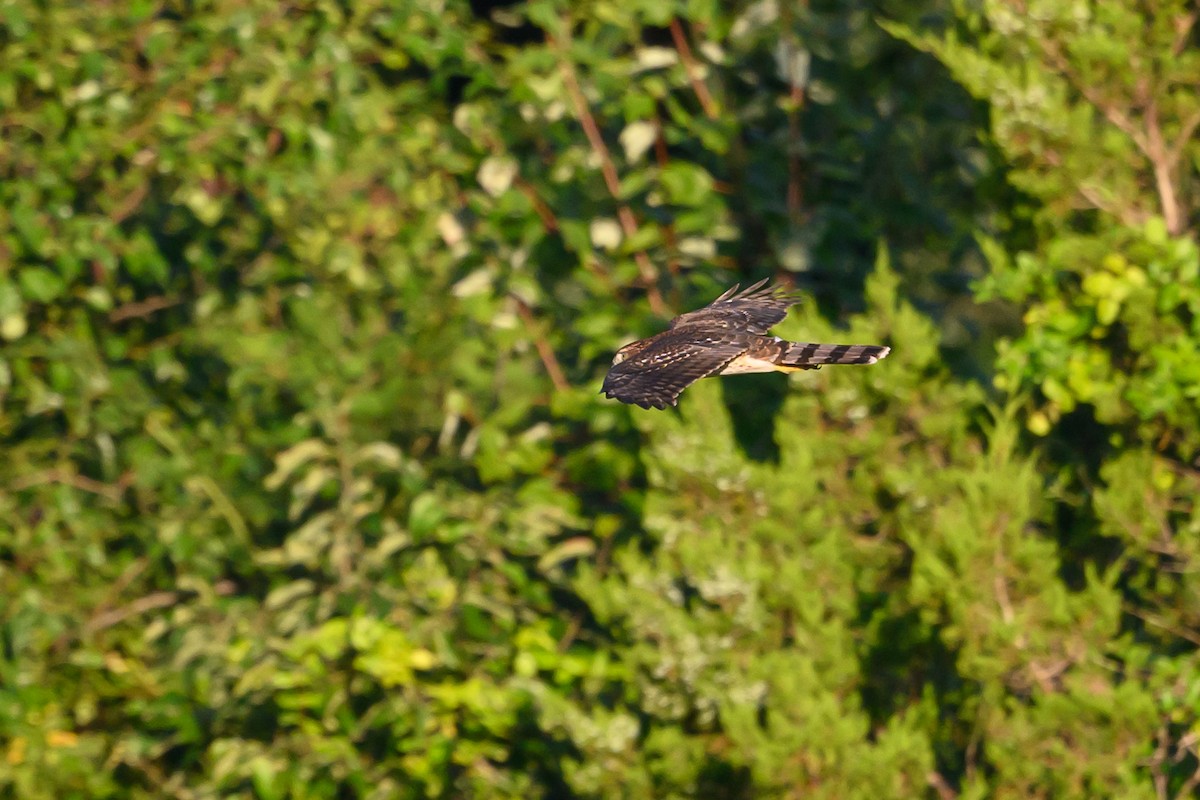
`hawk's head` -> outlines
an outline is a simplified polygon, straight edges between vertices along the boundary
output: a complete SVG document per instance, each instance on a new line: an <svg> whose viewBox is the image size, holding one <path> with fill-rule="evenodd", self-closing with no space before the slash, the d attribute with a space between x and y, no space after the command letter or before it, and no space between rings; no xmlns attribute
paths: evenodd
<svg viewBox="0 0 1200 800"><path fill-rule="evenodd" d="M638 340L622 346L615 354L612 361L613 365L620 364L631 356L635 355L647 346L648 340Z"/></svg>

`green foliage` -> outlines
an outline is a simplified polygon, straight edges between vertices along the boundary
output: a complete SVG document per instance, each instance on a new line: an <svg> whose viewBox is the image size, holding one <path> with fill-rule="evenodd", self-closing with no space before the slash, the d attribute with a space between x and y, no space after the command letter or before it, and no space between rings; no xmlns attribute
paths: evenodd
<svg viewBox="0 0 1200 800"><path fill-rule="evenodd" d="M991 135L1012 166L1009 179L1038 202L1032 213L1040 234L1036 248L1010 256L1000 242L983 242L993 271L984 285L984 297L999 296L1026 306L1024 335L1001 349L1001 389L1035 391L1043 402L1030 428L1044 436L1060 418L1082 404L1093 406L1095 419L1141 441L1172 444L1180 460L1190 464L1200 452L1196 411L1200 390L1200 353L1196 348L1200 253L1194 240L1185 236L1196 216L1195 182L1200 173L1200 96L1194 90L1200 70L1200 50L1195 49L1194 8L1185 2L1154 3L1146 7L1114 2L1089 8L1048 0L1018 12L1007 2L988 2L960 16L961 27L974 34L969 40L956 33L936 36L893 25L887 27L938 56L972 93L991 102Z"/></svg>
<svg viewBox="0 0 1200 800"><path fill-rule="evenodd" d="M1197 404L1200 388L1200 251L1193 240L1167 237L1161 220L1152 220L1141 230L1115 228L1103 235L1058 237L1042 254L1022 253L994 277L993 286L1004 297L1027 302L1025 335L1001 346L999 385L1004 388L1037 387L1042 409L1029 418L1031 428L1041 435L1049 432L1051 424L1085 404L1091 407L1096 421L1113 428L1114 441L1123 442L1128 438L1172 448L1185 461L1193 460L1200 450ZM997 252L1001 264L1007 258Z"/></svg>
<svg viewBox="0 0 1200 800"><path fill-rule="evenodd" d="M30 797L1190 797L1199 781L1200 523L1200 255L1194 235L1200 113L1195 15L1185 3L1013 4L560 3L52 4L0 2L0 594L0 795ZM700 382L673 412L641 412L595 394L614 349L733 284L776 273L811 295L778 330L793 339L887 342L894 353L876 366Z"/></svg>

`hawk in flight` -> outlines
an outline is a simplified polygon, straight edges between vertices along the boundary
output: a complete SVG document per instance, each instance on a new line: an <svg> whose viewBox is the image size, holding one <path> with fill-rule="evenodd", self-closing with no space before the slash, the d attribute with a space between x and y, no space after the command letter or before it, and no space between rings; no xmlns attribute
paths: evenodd
<svg viewBox="0 0 1200 800"><path fill-rule="evenodd" d="M675 406L681 391L696 381L707 376L815 369L827 364L872 364L890 354L888 346L797 343L767 335L768 329L784 319L790 306L800 301L797 295L779 292L778 287L766 287L766 278L739 293L736 284L708 306L676 317L665 332L623 346L615 355L601 391L608 397L645 408Z"/></svg>

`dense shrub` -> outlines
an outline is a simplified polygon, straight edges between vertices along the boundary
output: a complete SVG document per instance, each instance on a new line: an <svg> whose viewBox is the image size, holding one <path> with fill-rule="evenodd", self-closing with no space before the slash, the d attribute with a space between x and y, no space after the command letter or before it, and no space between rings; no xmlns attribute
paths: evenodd
<svg viewBox="0 0 1200 800"><path fill-rule="evenodd" d="M779 3L219 3L46 4L0 3L0 592L0 794L17 797L1189 797L1198 785L1200 622L1200 253L1195 240L1200 61L1194 11L1187 2ZM775 274L810 296L778 330L794 338L888 342L895 352L877 367L705 381L687 391L678 412L642 412L596 394L613 349L732 284Z"/></svg>

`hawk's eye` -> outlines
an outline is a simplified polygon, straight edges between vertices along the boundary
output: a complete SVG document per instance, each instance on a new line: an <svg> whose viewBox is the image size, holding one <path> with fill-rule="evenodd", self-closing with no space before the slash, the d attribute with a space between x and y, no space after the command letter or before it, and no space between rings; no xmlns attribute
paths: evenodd
<svg viewBox="0 0 1200 800"><path fill-rule="evenodd" d="M614 355L612 365L620 364L631 356L641 351L639 345L645 344L643 341L634 341L626 344L618 349Z"/></svg>

